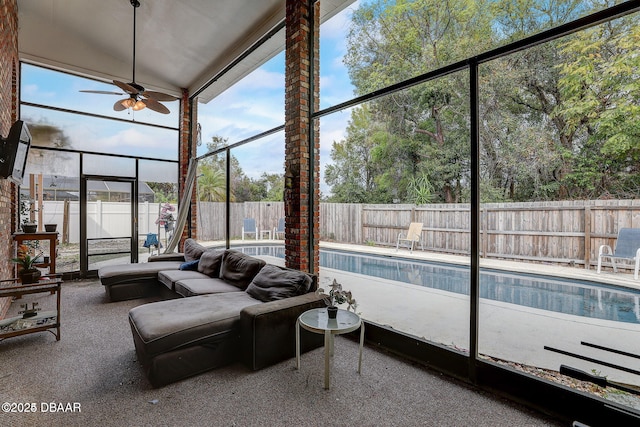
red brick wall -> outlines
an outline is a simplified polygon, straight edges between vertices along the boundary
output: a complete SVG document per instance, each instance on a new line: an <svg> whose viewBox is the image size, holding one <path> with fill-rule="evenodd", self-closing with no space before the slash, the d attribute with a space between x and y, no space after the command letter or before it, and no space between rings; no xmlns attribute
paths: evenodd
<svg viewBox="0 0 640 427"><path fill-rule="evenodd" d="M314 6L312 0L287 0L286 5L285 126L285 219L286 223L285 244L285 258L287 266L304 271L319 272L319 127L315 122L313 136L309 133L311 89L310 81L313 81L313 111L319 110L319 1ZM311 149L314 155L313 173L309 174ZM312 237L314 242L312 254L309 253L309 242ZM313 7L314 22L308 21ZM308 71L313 60L313 77ZM309 227L309 216L314 218L312 227ZM312 49L309 48L309 37L313 38ZM315 186L309 186L313 179ZM314 201L311 208L310 200Z"/></svg>
<svg viewBox="0 0 640 427"><path fill-rule="evenodd" d="M181 198L184 191L184 186L188 171L189 158L196 156L196 143L197 109L197 100L194 100L193 105L190 107L188 90L184 89L180 103L179 158L179 194ZM187 223L182 236L181 243L188 237L197 238L197 212L196 193L194 188L191 197L191 211L190 222ZM182 249L182 243L178 246Z"/></svg>
<svg viewBox="0 0 640 427"><path fill-rule="evenodd" d="M18 83L17 73L19 69L18 58L18 13L16 0L0 0L0 133L3 138L7 136L10 126L17 119ZM5 279L13 277L13 265L10 260L12 256L12 233L15 228L16 220L16 187L7 180L0 179L0 278ZM9 299L0 299L0 318L4 317L10 301Z"/></svg>

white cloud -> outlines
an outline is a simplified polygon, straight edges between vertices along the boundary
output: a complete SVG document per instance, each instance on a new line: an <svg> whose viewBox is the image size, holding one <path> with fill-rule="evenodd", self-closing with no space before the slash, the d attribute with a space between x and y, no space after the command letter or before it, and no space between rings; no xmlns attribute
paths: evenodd
<svg viewBox="0 0 640 427"><path fill-rule="evenodd" d="M321 25L321 37L335 39L343 39L347 32L350 26L351 18L353 11L359 7L360 1L356 1L339 13Z"/></svg>

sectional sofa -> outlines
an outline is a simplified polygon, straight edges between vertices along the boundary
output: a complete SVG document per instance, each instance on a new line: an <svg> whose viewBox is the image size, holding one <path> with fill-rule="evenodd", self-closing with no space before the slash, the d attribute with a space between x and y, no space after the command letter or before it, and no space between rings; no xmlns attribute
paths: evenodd
<svg viewBox="0 0 640 427"><path fill-rule="evenodd" d="M151 384L158 387L237 361L244 363L249 369L257 370L295 356L295 325L297 317L306 310L324 306L321 296L316 293L317 276L274 265L234 250L208 249L189 238L184 245L184 253L152 257L149 263L102 267L98 274L111 301L134 298L155 294L163 296L164 300L140 305L130 310L129 320L137 355ZM323 345L322 336L304 331L301 335L301 351L307 351Z"/></svg>

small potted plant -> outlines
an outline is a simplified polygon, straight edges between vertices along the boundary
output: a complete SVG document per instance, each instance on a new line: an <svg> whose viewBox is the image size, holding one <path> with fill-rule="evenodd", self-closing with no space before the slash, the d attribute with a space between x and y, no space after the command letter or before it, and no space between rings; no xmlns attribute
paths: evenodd
<svg viewBox="0 0 640 427"><path fill-rule="evenodd" d="M334 279L329 287L330 289L328 294L323 299L327 307L328 317L331 319L335 319L337 315L338 305L345 303L348 303L347 311L353 309L354 313L357 306L356 300L353 297L352 292L343 290L342 285ZM325 289L319 288L317 292L323 294Z"/></svg>
<svg viewBox="0 0 640 427"><path fill-rule="evenodd" d="M20 268L18 273L23 284L28 284L36 282L40 278L41 274L39 270L35 266L36 260L41 254L33 258L30 253L30 248L26 245L19 245L17 253L17 257L11 259L13 262L19 265Z"/></svg>

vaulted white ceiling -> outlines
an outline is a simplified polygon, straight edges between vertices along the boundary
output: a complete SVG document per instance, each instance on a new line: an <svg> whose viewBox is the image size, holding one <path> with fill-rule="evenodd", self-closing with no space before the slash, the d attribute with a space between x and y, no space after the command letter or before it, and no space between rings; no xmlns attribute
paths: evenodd
<svg viewBox="0 0 640 427"><path fill-rule="evenodd" d="M183 87L194 93L283 20L285 16L285 0L139 0L141 5L136 11L136 82L146 88L179 96ZM133 30L133 8L129 0L19 0L19 51L21 60L108 81L116 80L132 82ZM282 30L199 95L200 101L207 102L284 49L284 30ZM327 20L350 4L355 0L321 0L321 21Z"/></svg>

